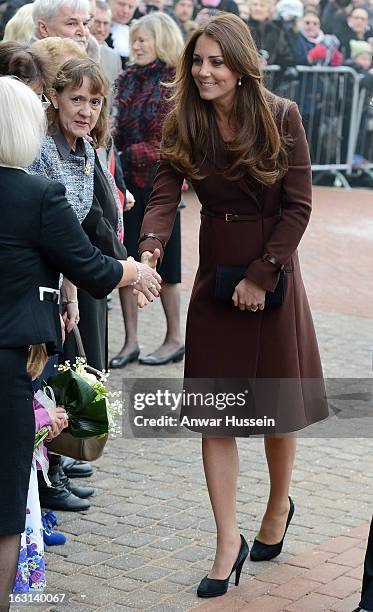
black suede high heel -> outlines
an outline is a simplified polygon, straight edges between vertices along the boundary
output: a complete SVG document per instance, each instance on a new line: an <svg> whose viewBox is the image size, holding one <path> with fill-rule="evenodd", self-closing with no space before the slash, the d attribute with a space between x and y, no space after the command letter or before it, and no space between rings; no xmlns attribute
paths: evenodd
<svg viewBox="0 0 373 612"><path fill-rule="evenodd" d="M197 596L205 598L223 596L227 591L230 577L234 571L236 572L235 579L235 586L238 586L243 565L249 553L249 547L244 537L241 534L241 546L236 560L228 577L228 578L220 580L218 579L211 579L206 575L201 581L197 591Z"/></svg>
<svg viewBox="0 0 373 612"><path fill-rule="evenodd" d="M294 504L290 496L289 497L290 507L288 515L285 529L283 537L281 541L275 544L271 545L266 544L261 542L255 538L253 545L250 552L250 557L251 561L267 561L273 559L281 553L283 546L285 536L295 510Z"/></svg>

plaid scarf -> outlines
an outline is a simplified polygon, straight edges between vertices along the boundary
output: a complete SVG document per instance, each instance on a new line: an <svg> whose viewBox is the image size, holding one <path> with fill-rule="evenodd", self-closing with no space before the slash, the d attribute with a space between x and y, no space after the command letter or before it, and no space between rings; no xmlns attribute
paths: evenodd
<svg viewBox="0 0 373 612"><path fill-rule="evenodd" d="M165 98L168 92L160 83L173 80L175 73L174 68L167 67L165 63L158 60L145 66L141 66L134 64L126 68L120 75L117 81L117 114L114 135L115 144L122 155L122 161L125 177L134 185L140 188L151 187L155 172L156 165L159 160L159 152L161 125L165 112Z"/></svg>

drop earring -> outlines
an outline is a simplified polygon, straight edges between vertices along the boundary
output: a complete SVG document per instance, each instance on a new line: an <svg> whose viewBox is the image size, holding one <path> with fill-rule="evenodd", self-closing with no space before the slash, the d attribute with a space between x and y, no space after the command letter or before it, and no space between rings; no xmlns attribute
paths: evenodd
<svg viewBox="0 0 373 612"><path fill-rule="evenodd" d="M242 81L240 77L238 81L238 86L241 86L242 85Z"/></svg>

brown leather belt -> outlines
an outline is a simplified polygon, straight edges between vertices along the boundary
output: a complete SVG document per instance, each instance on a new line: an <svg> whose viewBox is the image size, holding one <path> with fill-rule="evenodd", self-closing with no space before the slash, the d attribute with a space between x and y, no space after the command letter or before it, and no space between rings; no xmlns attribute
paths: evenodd
<svg viewBox="0 0 373 612"><path fill-rule="evenodd" d="M257 214L247 215L231 213L216 213L209 210L202 206L200 213L204 216L221 219L227 222L231 222L246 221L251 222L260 220L264 218L278 217L280 213L266 217L262 215Z"/></svg>

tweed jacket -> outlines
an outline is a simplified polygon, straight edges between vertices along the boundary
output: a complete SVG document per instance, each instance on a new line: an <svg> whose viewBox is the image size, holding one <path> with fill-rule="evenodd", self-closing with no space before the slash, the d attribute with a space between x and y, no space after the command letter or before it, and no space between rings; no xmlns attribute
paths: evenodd
<svg viewBox="0 0 373 612"><path fill-rule="evenodd" d="M43 140L41 148L40 158L34 162L27 170L32 174L41 175L60 182L65 186L66 192L66 198L77 216L80 223L85 219L92 205L94 185L94 171L95 157L93 148L84 138L82 141L84 148L83 155L74 155L68 150L62 159L54 139L50 136L46 136Z"/></svg>

